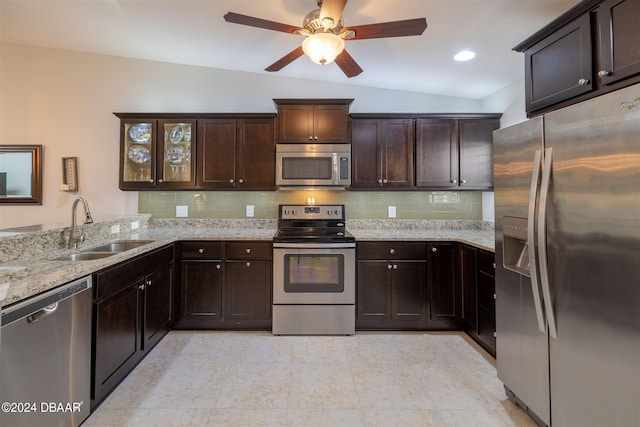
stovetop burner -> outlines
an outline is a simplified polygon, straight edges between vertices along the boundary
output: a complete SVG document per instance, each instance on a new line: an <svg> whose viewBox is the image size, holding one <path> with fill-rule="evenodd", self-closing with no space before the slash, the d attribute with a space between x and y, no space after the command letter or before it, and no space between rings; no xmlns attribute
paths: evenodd
<svg viewBox="0 0 640 427"><path fill-rule="evenodd" d="M322 243L355 242L355 237L346 231L344 205L279 205L278 229L274 238L274 242L285 243L296 243L305 242Z"/></svg>

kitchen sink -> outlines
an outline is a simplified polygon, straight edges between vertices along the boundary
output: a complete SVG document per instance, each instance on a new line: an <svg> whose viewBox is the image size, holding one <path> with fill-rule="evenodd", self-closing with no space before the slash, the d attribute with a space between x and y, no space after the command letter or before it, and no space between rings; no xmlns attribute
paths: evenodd
<svg viewBox="0 0 640 427"><path fill-rule="evenodd" d="M125 240L121 241L116 241L111 243L88 249L82 252L108 252L112 253L128 251L153 242L153 240Z"/></svg>
<svg viewBox="0 0 640 427"><path fill-rule="evenodd" d="M103 245L87 249L78 253L63 256L53 259L57 261L83 261L99 259L109 257L119 253L134 249L153 242L153 240L124 240L113 242Z"/></svg>
<svg viewBox="0 0 640 427"><path fill-rule="evenodd" d="M82 253L72 254L56 258L53 260L64 261L82 261L99 259L104 258L115 255L117 252L80 252Z"/></svg>

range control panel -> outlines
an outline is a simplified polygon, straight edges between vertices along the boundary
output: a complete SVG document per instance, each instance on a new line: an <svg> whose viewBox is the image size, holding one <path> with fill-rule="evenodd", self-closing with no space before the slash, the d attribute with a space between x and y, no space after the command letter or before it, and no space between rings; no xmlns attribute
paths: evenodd
<svg viewBox="0 0 640 427"><path fill-rule="evenodd" d="M344 220L344 205L279 205L279 219L284 220L290 220L294 219L299 220L322 220L333 219Z"/></svg>

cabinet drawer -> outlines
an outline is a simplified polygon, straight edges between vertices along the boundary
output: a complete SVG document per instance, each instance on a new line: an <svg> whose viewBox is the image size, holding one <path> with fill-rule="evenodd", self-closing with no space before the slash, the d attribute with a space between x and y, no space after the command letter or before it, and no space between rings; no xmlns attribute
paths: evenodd
<svg viewBox="0 0 640 427"><path fill-rule="evenodd" d="M271 259L271 252L272 246L271 242L243 241L237 242L225 242L226 259Z"/></svg>
<svg viewBox="0 0 640 427"><path fill-rule="evenodd" d="M361 242L357 244L357 255L358 259L386 259L401 260L405 259L422 260L426 260L426 252L427 246L426 242L409 242L384 241L380 242Z"/></svg>
<svg viewBox="0 0 640 427"><path fill-rule="evenodd" d="M194 241L192 242L181 242L181 248L180 255L181 259L205 259L209 260L216 259L222 259L222 243L218 241Z"/></svg>

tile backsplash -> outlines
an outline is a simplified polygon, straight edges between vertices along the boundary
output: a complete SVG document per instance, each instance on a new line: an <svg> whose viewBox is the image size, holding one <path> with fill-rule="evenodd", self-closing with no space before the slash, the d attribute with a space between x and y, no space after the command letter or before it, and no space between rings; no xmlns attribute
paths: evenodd
<svg viewBox="0 0 640 427"><path fill-rule="evenodd" d="M245 218L247 204L254 206L254 219L277 219L279 204L305 204L309 198L315 199L315 204L329 204L333 203L346 205L347 219L383 219L388 217L388 206L396 206L396 217L400 219L432 219L483 220L482 192L361 192L339 191L293 190L281 190L268 192L217 191L213 192L139 192L138 201L138 212L151 214L155 218L176 218L176 206L187 206L189 218Z"/></svg>

